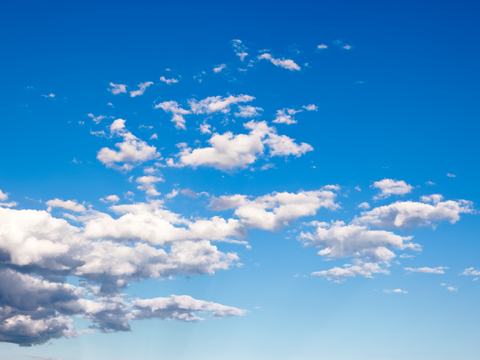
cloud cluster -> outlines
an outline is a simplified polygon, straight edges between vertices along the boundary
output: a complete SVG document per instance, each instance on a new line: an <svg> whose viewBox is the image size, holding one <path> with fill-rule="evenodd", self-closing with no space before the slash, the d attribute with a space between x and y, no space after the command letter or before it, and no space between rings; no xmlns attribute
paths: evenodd
<svg viewBox="0 0 480 360"><path fill-rule="evenodd" d="M246 56L248 56L248 54L246 51L247 49L241 40L236 39L231 41L234 49L235 54L241 58L239 59L243 62Z"/></svg>
<svg viewBox="0 0 480 360"><path fill-rule="evenodd" d="M202 100L198 101L194 99L189 100L188 102L191 109L194 114L211 114L217 112L228 113L230 110L230 106L235 104L249 102L255 99L253 96L245 95L240 95L236 96L230 95L230 96L223 98L220 96L216 96L208 97Z"/></svg>
<svg viewBox="0 0 480 360"><path fill-rule="evenodd" d="M275 127L269 127L266 122L255 122L253 120L243 125L247 129L251 131L247 134L241 134L235 135L230 132L222 134L214 133L208 141L211 147L192 149L186 146L177 156L179 161L175 162L172 158L167 160L167 165L180 167L185 166L189 166L193 167L202 166L212 167L221 170L231 170L237 168L245 168L255 162L265 151L265 147L268 147L268 156L287 156L292 155L298 157L313 149L310 145L305 143L299 144L295 143L293 139L283 135L277 135Z"/></svg>
<svg viewBox="0 0 480 360"><path fill-rule="evenodd" d="M179 104L175 101L167 101L159 104L155 105L155 109L161 108L166 112L170 112L174 115L173 116L171 121L175 123L175 128L180 129L186 130L185 124L185 120L183 116L184 115L191 114L191 112L180 107L179 108Z"/></svg>

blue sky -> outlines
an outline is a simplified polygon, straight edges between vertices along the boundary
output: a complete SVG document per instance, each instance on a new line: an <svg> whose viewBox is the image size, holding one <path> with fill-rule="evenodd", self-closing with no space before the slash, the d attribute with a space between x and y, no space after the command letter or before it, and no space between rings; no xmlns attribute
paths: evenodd
<svg viewBox="0 0 480 360"><path fill-rule="evenodd" d="M78 3L22 1L1 5L2 131L0 166L0 350L2 359L84 360L185 359L342 359L377 360L478 359L480 272L478 163L479 34L476 2L285 2L246 1L236 5L222 2L86 2Z"/></svg>

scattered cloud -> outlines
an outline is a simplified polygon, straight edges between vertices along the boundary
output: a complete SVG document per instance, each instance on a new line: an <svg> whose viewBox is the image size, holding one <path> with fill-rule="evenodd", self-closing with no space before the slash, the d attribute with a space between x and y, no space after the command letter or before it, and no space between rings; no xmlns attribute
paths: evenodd
<svg viewBox="0 0 480 360"><path fill-rule="evenodd" d="M166 79L163 75L161 78L160 76L160 81L164 82L168 85L172 84L173 83L178 83L179 81L179 80L174 78L168 79Z"/></svg>
<svg viewBox="0 0 480 360"><path fill-rule="evenodd" d="M200 101L194 100L196 99L189 100L189 104L193 113L196 114L211 114L217 112L228 113L230 110L230 106L238 103L249 102L255 99L253 96L243 95L233 96L232 95L224 98L220 96L216 96L208 97Z"/></svg>
<svg viewBox="0 0 480 360"><path fill-rule="evenodd" d="M273 123L279 123L286 124L288 125L297 123L297 121L291 117L293 115L303 110L297 110L285 108L281 110L277 110L276 117L273 121Z"/></svg>
<svg viewBox="0 0 480 360"><path fill-rule="evenodd" d="M472 267L464 270L461 274L461 275L468 276L480 276L480 270L476 270Z"/></svg>
<svg viewBox="0 0 480 360"><path fill-rule="evenodd" d="M406 271L411 272L416 272L432 274L442 274L446 273L443 271L449 268L447 267L439 267L431 268L427 267L424 267L420 268L404 268Z"/></svg>
<svg viewBox="0 0 480 360"><path fill-rule="evenodd" d="M320 44L322 45L318 45L317 48L320 49L327 49L328 46L324 44Z"/></svg>
<svg viewBox="0 0 480 360"><path fill-rule="evenodd" d="M146 89L147 88L153 84L153 82L143 82L145 83L141 83L138 85L139 89L134 91L131 91L130 94L131 97L134 97L143 95Z"/></svg>
<svg viewBox="0 0 480 360"><path fill-rule="evenodd" d="M65 201L58 199L52 199L54 200L50 200L45 203L48 207L47 212L51 212L52 208L58 207L75 212L84 213L86 212L86 209L84 205L80 204L78 204L76 200L69 200Z"/></svg>
<svg viewBox="0 0 480 360"><path fill-rule="evenodd" d="M167 101L159 104L155 105L155 109L161 108L166 112L170 112L174 115L173 116L171 121L175 123L175 128L180 129L186 130L185 121L183 115L191 114L192 113L188 110L183 109L179 107L179 104L175 101Z"/></svg>
<svg viewBox="0 0 480 360"><path fill-rule="evenodd" d="M103 115L95 116L91 113L87 114L87 116L91 118L92 118L92 119L95 124L101 123L99 122L104 119L108 117Z"/></svg>
<svg viewBox="0 0 480 360"><path fill-rule="evenodd" d="M437 184L431 181L427 181L426 183L425 181L425 184L431 186L435 185Z"/></svg>
<svg viewBox="0 0 480 360"><path fill-rule="evenodd" d="M259 107L255 107L247 105L248 106L240 106L242 105L238 106L238 112L234 113L234 116L237 117L250 118L260 116L260 113L257 111L263 111L263 109Z"/></svg>
<svg viewBox="0 0 480 360"><path fill-rule="evenodd" d="M273 58L270 54L266 53L265 53L259 56L258 55L258 59L265 59L271 61L275 66L279 66L292 71L295 70L299 71L301 69L293 60L289 59L277 59Z"/></svg>
<svg viewBox="0 0 480 360"><path fill-rule="evenodd" d="M305 105L301 107L305 109L308 111L317 111L319 107L314 104L309 104L311 105Z"/></svg>
<svg viewBox="0 0 480 360"><path fill-rule="evenodd" d="M234 49L235 54L241 58L239 59L243 62L246 56L248 56L248 54L246 51L247 49L241 40L232 40L232 44Z"/></svg>
<svg viewBox="0 0 480 360"><path fill-rule="evenodd" d="M407 291L406 291L399 289L390 290L384 289L383 292L388 293L402 293L406 294L409 292Z"/></svg>
<svg viewBox="0 0 480 360"><path fill-rule="evenodd" d="M122 84L115 84L111 82L110 85L113 88L107 90L113 93L112 94L116 95L122 93L127 93L126 87L127 87L126 85Z"/></svg>
<svg viewBox="0 0 480 360"><path fill-rule="evenodd" d="M356 207L358 208L361 209L370 209L370 204L368 202L364 202L360 204Z"/></svg>
<svg viewBox="0 0 480 360"><path fill-rule="evenodd" d="M384 180L374 182L372 186L373 188L377 188L381 190L380 194L373 198L377 200L380 199L384 199L389 197L392 195L404 195L411 192L413 188L412 186L408 184L404 181L398 181L391 179L382 179Z"/></svg>
<svg viewBox="0 0 480 360"><path fill-rule="evenodd" d="M42 94L41 96L43 97L50 98L54 98L55 96L55 94L51 93L47 95Z"/></svg>
<svg viewBox="0 0 480 360"><path fill-rule="evenodd" d="M218 66L213 69L214 72L217 73L221 72L222 70L226 68L226 64L222 64Z"/></svg>
<svg viewBox="0 0 480 360"><path fill-rule="evenodd" d="M116 195L110 195L103 198L101 198L100 201L105 202L116 203L120 201L120 198Z"/></svg>
<svg viewBox="0 0 480 360"><path fill-rule="evenodd" d="M457 176L455 174L447 173L447 177L455 178Z"/></svg>

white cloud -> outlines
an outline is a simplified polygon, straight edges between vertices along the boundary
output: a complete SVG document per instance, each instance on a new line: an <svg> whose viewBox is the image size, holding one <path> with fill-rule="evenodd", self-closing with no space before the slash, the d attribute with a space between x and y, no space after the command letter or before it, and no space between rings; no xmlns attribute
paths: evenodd
<svg viewBox="0 0 480 360"><path fill-rule="evenodd" d="M105 202L116 203L120 201L120 198L116 195L110 195L103 198L101 198L100 201Z"/></svg>
<svg viewBox="0 0 480 360"><path fill-rule="evenodd" d="M221 72L222 70L226 68L226 64L222 64L218 66L213 69L214 72L217 73Z"/></svg>
<svg viewBox="0 0 480 360"><path fill-rule="evenodd" d="M447 267L439 267L431 268L427 267L424 267L420 268L403 268L407 271L412 272L416 272L432 274L442 274L446 273L443 271L449 268Z"/></svg>
<svg viewBox="0 0 480 360"><path fill-rule="evenodd" d="M475 213L472 202L464 200L440 202L432 205L418 202L407 201L405 202L396 202L389 205L379 207L367 212L362 212L360 217L354 219L353 223L360 224L370 224L377 227L386 228L408 228L422 226L429 226L435 228L437 222L448 221L453 224L459 220L461 213Z"/></svg>
<svg viewBox="0 0 480 360"><path fill-rule="evenodd" d="M411 192L413 188L410 184L409 186L405 181L398 181L391 179L382 179L384 180L374 182L372 186L373 188L377 188L381 190L381 193L377 196L374 197L374 199L384 199L389 197L392 195L404 195Z"/></svg>
<svg viewBox="0 0 480 360"><path fill-rule="evenodd" d="M396 256L390 249L397 249L402 250L409 249L418 251L421 249L419 245L410 242L412 237L403 237L387 231L381 230L370 230L365 227L351 224L347 225L341 221L337 221L330 224L319 222L315 223L317 228L315 233L307 233L301 232L298 238L306 245L323 249L318 252L319 255L330 258L335 258L352 257L369 263L384 262L388 262Z"/></svg>
<svg viewBox="0 0 480 360"><path fill-rule="evenodd" d="M50 98L54 98L55 96L55 94L51 93L48 95L44 95L42 94L43 97Z"/></svg>
<svg viewBox="0 0 480 360"><path fill-rule="evenodd" d="M319 107L314 104L309 104L311 105L305 105L301 107L305 109L308 111L317 111Z"/></svg>
<svg viewBox="0 0 480 360"><path fill-rule="evenodd" d="M431 181L427 181L426 183L425 181L425 184L430 186L437 185L435 183Z"/></svg>
<svg viewBox="0 0 480 360"><path fill-rule="evenodd" d="M342 47L343 49L350 50L352 47L350 45L346 45Z"/></svg>
<svg viewBox="0 0 480 360"><path fill-rule="evenodd" d="M294 70L298 70L299 71L301 69L293 60L289 59L277 59L273 58L270 54L266 53L263 54L259 56L258 55L258 59L265 59L271 61L275 66L279 66L288 69L292 71Z"/></svg>
<svg viewBox="0 0 480 360"><path fill-rule="evenodd" d="M123 84L115 84L111 82L110 85L113 88L107 90L113 93L112 94L116 95L121 93L125 93L127 92L126 88L127 86Z"/></svg>
<svg viewBox="0 0 480 360"><path fill-rule="evenodd" d="M267 125L266 122L256 122L252 120L244 125L245 128L250 130L250 134L243 134L233 135L230 131L223 134L215 133L208 141L212 147L193 149L189 148L185 148L178 154L179 162L175 163L172 159L166 161L169 166L204 166L213 167L220 170L230 170L236 168L244 168L253 163L264 153L265 145L269 148L269 156L286 156L290 155L299 156L314 149L309 145L304 143L297 145L294 140L284 135L280 136L276 134L276 129Z"/></svg>
<svg viewBox="0 0 480 360"><path fill-rule="evenodd" d="M155 183L160 182L164 182L165 180L161 177L149 175L150 176L146 176L138 177L136 180L137 183L140 184L137 188L140 190L145 191L148 196L158 196L161 194L156 190L155 185Z"/></svg>
<svg viewBox="0 0 480 360"><path fill-rule="evenodd" d="M258 228L265 230L278 231L284 227L292 225L295 220L302 217L315 215L318 209L323 208L334 210L338 209L339 205L335 203L336 193L324 188L314 191L301 191L295 194L286 192L278 193L274 193L258 197L253 200L247 199L247 196L238 194L229 196L221 196L217 198L211 198L209 207L213 210L220 210L235 209L234 214L240 218L240 222L248 229Z"/></svg>
<svg viewBox="0 0 480 360"><path fill-rule="evenodd" d="M100 150L97 155L97 159L102 163L109 167L119 170L124 170L128 171L140 163L157 158L161 155L156 152L156 147L150 146L145 142L139 139L125 129L125 120L121 119L117 119L111 124L110 129L112 136L120 136L123 138L123 142L114 145L121 150L117 151L105 147ZM115 163L125 163L121 166L119 166Z"/></svg>
<svg viewBox="0 0 480 360"><path fill-rule="evenodd" d="M354 189L358 191L362 191L360 187L358 186L357 185Z"/></svg>
<svg viewBox="0 0 480 360"><path fill-rule="evenodd" d="M8 198L9 194L7 193L2 192L2 190L0 190L0 201L4 201L8 200Z"/></svg>
<svg viewBox="0 0 480 360"><path fill-rule="evenodd" d="M288 108L280 110L277 110L276 117L273 121L273 123L281 123L286 124L288 125L297 123L297 121L291 117L296 113L300 112L303 110L286 109Z"/></svg>
<svg viewBox="0 0 480 360"><path fill-rule="evenodd" d="M336 282L340 282L345 280L350 277L363 276L363 277L372 278L374 274L382 273L383 274L389 274L389 271L383 268L377 263L364 263L358 260L354 261L354 265L350 264L345 264L344 267L335 267L331 269L322 271L312 272L311 275L319 276L324 277L328 280L335 280Z"/></svg>
<svg viewBox="0 0 480 360"><path fill-rule="evenodd" d="M464 270L461 274L461 275L468 276L480 276L480 270L476 270L472 267Z"/></svg>
<svg viewBox="0 0 480 360"><path fill-rule="evenodd" d="M320 44L322 45L318 45L317 48L320 49L326 49L328 46L324 44Z"/></svg>
<svg viewBox="0 0 480 360"><path fill-rule="evenodd" d="M166 112L170 112L174 115L171 121L175 123L175 128L179 129L183 129L186 130L185 124L185 120L183 117L183 115L191 114L192 113L188 110L183 109L179 107L178 103L175 101L168 101L155 105L155 109L161 108Z"/></svg>
<svg viewBox="0 0 480 360"><path fill-rule="evenodd" d="M234 49L236 55L239 56L241 61L243 62L246 56L248 56L248 54L246 51L247 49L241 40L232 40L232 42Z"/></svg>
<svg viewBox="0 0 480 360"><path fill-rule="evenodd" d="M175 197L179 194L179 191L175 189L173 189L170 193L166 194L165 197L167 199L171 199Z"/></svg>
<svg viewBox="0 0 480 360"><path fill-rule="evenodd" d="M225 98L218 96L207 97L207 98L200 101L194 100L196 99L189 100L189 104L193 113L198 114L209 114L217 112L228 113L231 105L244 102L249 102L255 99L254 97L248 95L244 95L232 96L232 95Z"/></svg>
<svg viewBox="0 0 480 360"><path fill-rule="evenodd" d="M453 286L450 286L446 288L447 290L453 292L457 292L458 290L458 288Z"/></svg>
<svg viewBox="0 0 480 360"><path fill-rule="evenodd" d="M47 211L50 212L54 207L58 207L75 212L83 213L87 211L84 205L80 204L78 204L76 200L69 200L65 201L58 199L52 199L54 200L50 200L45 203L48 207Z"/></svg>
<svg viewBox="0 0 480 360"><path fill-rule="evenodd" d="M413 258L416 256L412 255L406 254L402 254L398 257L403 258Z"/></svg>
<svg viewBox="0 0 480 360"><path fill-rule="evenodd" d="M178 83L179 81L178 79L170 78L172 79L167 79L163 76L161 77L160 78L161 81L167 83L165 84L169 85L173 83Z"/></svg>
<svg viewBox="0 0 480 360"><path fill-rule="evenodd" d="M89 118L93 118L92 119L95 124L101 123L99 122L104 119L108 117L103 115L97 116L96 117L91 113L87 114L87 116L91 117Z"/></svg>
<svg viewBox="0 0 480 360"><path fill-rule="evenodd" d="M399 289L390 290L384 289L383 292L388 293L402 293L406 294L409 292L407 291L406 291Z"/></svg>
<svg viewBox="0 0 480 360"><path fill-rule="evenodd" d="M360 204L356 207L358 208L361 209L370 209L370 204L368 202L364 202Z"/></svg>
<svg viewBox="0 0 480 360"><path fill-rule="evenodd" d="M455 178L457 176L455 174L447 173L447 177Z"/></svg>
<svg viewBox="0 0 480 360"><path fill-rule="evenodd" d="M241 106L241 104L238 108L240 112L234 113L235 118L236 117L250 118L259 116L261 115L257 112L259 111L263 111L263 109L259 107L255 107L247 105L248 106Z"/></svg>
<svg viewBox="0 0 480 360"><path fill-rule="evenodd" d="M138 84L139 90L131 91L130 94L131 97L134 97L143 95L147 87L148 87L154 83L152 82L146 82Z"/></svg>
<svg viewBox="0 0 480 360"><path fill-rule="evenodd" d="M209 129L211 129L211 125L210 125L204 121L204 123L200 124L200 130L202 134L210 134L213 132Z"/></svg>

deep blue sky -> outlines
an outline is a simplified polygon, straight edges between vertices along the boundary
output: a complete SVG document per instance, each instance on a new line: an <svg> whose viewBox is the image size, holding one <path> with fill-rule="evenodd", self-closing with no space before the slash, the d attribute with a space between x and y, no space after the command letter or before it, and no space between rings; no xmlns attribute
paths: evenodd
<svg viewBox="0 0 480 360"><path fill-rule="evenodd" d="M158 199L165 202L160 207L191 221L216 217L246 221L234 209L211 210L211 198L241 194L251 201L262 195L286 192L294 194L317 190L327 185L340 186L334 191L339 208L316 208L314 213L295 217L287 227L263 230L243 223L252 249L208 238L220 251L237 253L241 264L207 274L179 270L172 276L127 278L131 286L117 290L130 300L185 295L246 311L243 315L218 320L199 312L207 320L194 323L154 319L131 322L132 332L82 334L75 338L51 339L51 343L25 348L13 341L0 343L0 357L17 360L33 357L64 360L205 359L345 359L378 360L477 359L480 312L478 308L479 282L460 274L469 268L480 269L478 235L480 228L476 211L480 202L478 157L480 60L479 1L390 1L246 1L234 3L216 1L126 2L11 1L0 4L0 103L2 107L0 153L0 202L17 202L8 211L20 219L22 209L35 209L44 216L67 220L82 233L89 219L76 222L60 206L46 213L48 199L74 200L88 208L82 215L96 217L96 211L119 218L100 198L117 194L121 204L146 204ZM351 253L329 259L316 254L321 248L304 247L299 234L316 230L305 223L341 221L351 225L361 217L360 203L369 202L370 210L398 202L429 203L420 196L443 194L443 201L470 200L468 211L458 213L459 219L436 214L418 224L404 227L364 225L368 231L388 231L403 237L412 236L422 252L390 248L397 256L380 263ZM206 120L218 134L249 134L243 125L252 119L275 127L278 133L314 147L300 156L269 157L267 150L254 163L225 170L214 166L165 167L165 158L179 159L179 143L186 142L190 148L207 148L212 134L201 134L198 127ZM140 162L130 171L120 171L96 159L101 149L123 141L109 129L115 119L125 119L125 130L161 152L162 159ZM233 104L229 113L185 114L186 130L175 128L170 114L154 105L173 100L186 110L191 100L243 95L256 97L252 102ZM390 273L374 273L373 278L356 275L338 283L312 273L352 264L359 259L379 265ZM154 185L160 196L146 196L136 181L155 165L162 180ZM6 257L0 267L41 279L43 273L31 264L15 264ZM302 70L290 70L256 58L266 52L276 59L292 59ZM293 116L298 124L272 123L280 109L304 109ZM263 108L260 117L234 117L240 104ZM0 251L8 253L15 240L0 224ZM377 183L385 178L405 190L386 196ZM231 43L239 38L249 54L241 63ZM142 96L128 96L140 83L153 81ZM110 83L127 85L127 93L112 95ZM66 282L78 286L80 280L94 281L70 272ZM76 329L88 329L90 321L73 316ZM404 270L446 267L440 274ZM108 116L97 125L88 114ZM159 80L161 76L180 80L169 85ZM301 108L311 103L319 107L314 112ZM171 200L164 197L173 190L181 192ZM90 132L104 130L107 137L96 137ZM87 241L109 241L107 234ZM227 67L216 74L213 69L223 63ZM134 200L123 195L128 191L136 192ZM154 248L170 251L171 243ZM0 308L13 305L3 301L0 292ZM124 240L124 244L138 243L136 238ZM6 334L0 322L0 340ZM259 169L266 164L274 164L266 171ZM139 241L151 245L152 238ZM189 188L197 197L188 197ZM41 281L61 281L46 277Z"/></svg>

